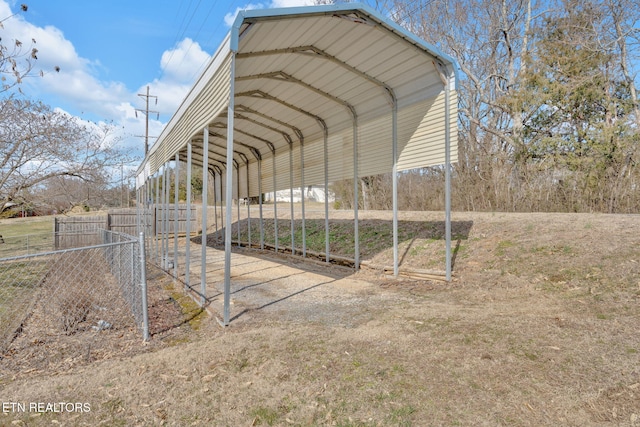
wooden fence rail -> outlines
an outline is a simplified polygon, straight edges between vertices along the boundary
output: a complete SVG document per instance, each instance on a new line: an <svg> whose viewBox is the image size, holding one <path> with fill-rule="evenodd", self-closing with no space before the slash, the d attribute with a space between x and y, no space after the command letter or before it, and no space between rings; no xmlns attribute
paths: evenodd
<svg viewBox="0 0 640 427"><path fill-rule="evenodd" d="M135 236L137 231L138 211L134 208L128 209L113 209L102 215L94 216L55 217L54 222L55 248L60 249L87 246L97 244L98 230L103 229ZM142 213L147 218L139 218L144 224L151 224L150 234L154 235L161 230L162 210L160 205L151 205L147 211ZM178 204L178 234L186 234L187 204ZM174 234L175 205L169 205L168 234ZM196 231L197 217L196 206L191 206L191 229Z"/></svg>

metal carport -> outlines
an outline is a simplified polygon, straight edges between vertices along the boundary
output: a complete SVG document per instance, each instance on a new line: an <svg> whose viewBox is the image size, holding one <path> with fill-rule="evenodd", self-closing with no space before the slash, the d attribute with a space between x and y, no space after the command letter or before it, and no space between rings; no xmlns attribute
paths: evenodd
<svg viewBox="0 0 640 427"><path fill-rule="evenodd" d="M156 191L156 200L169 201L169 194L158 195L158 176L169 162L186 158L189 173L192 165L206 165L220 189L216 197L226 202L224 293L224 325L229 323L230 268L232 233L232 200L258 196L271 191L316 185L327 187L330 182L354 178L355 201L358 197L357 178L388 172L393 176L393 219L394 275L398 274L397 174L404 170L437 165L445 166L446 278L451 279L450 163L457 161L457 105L455 61L364 5L351 3L307 7L241 11L227 36L198 80L146 156L138 171L137 184L141 200ZM329 208L325 198L325 257L329 263ZM357 202L354 211L355 266L359 267ZM306 256L303 201L302 206L302 247L290 250ZM207 179L203 179L203 206L207 205ZM202 281L207 280L203 262ZM203 214L203 231L208 226Z"/></svg>

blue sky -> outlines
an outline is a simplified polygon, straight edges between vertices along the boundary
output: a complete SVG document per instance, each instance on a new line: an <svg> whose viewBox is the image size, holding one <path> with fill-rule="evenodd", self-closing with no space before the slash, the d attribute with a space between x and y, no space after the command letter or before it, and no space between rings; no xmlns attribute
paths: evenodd
<svg viewBox="0 0 640 427"><path fill-rule="evenodd" d="M311 4L313 0L267 0L263 2L200 0L102 0L23 0L19 2L0 0L0 21L17 12L17 15L2 22L0 36L4 45L12 45L17 38L30 51L33 38L39 54L34 70L44 72L44 77L30 77L20 86L26 96L90 121L96 122L111 121L121 133L123 146L134 149L138 157L143 155L143 139L135 136L144 134L144 114L135 115L135 108L144 108L144 99L137 95L145 92L148 84L151 94L158 97L157 105L152 104L151 108L160 112L159 121L154 114L150 119L150 136L157 136L178 106L226 34L237 11L243 9L295 6ZM22 2L28 6L28 12L20 12ZM55 66L60 66L60 72L53 71Z"/></svg>

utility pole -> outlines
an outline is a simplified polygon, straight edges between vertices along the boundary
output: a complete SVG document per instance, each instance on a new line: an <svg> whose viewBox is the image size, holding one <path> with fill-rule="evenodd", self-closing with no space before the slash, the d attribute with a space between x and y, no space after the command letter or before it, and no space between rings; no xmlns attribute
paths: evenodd
<svg viewBox="0 0 640 427"><path fill-rule="evenodd" d="M124 178L123 163L121 163L121 191L120 200L121 208L123 207L124 189Z"/></svg>
<svg viewBox="0 0 640 427"><path fill-rule="evenodd" d="M138 111L145 114L146 118L145 136L144 134L145 141L144 154L147 155L149 147L149 114L152 113L157 115L157 119L159 119L159 112L155 111L149 110L149 98L155 98L155 104L157 104L158 97L153 95L149 94L150 89L148 85L146 89L146 94L139 94L137 95L145 99L145 109L136 109L136 118Z"/></svg>

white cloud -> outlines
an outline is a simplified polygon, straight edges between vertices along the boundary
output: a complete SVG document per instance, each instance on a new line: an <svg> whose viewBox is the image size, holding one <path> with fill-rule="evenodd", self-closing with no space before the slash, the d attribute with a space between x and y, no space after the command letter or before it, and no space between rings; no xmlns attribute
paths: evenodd
<svg viewBox="0 0 640 427"><path fill-rule="evenodd" d="M130 96L124 84L120 82L103 82L96 79L84 68L61 68L61 72L48 74L36 83L46 86L46 92L61 97L81 111L81 114L89 113L106 118L118 119L117 108L123 100Z"/></svg>
<svg viewBox="0 0 640 427"><path fill-rule="evenodd" d="M308 6L313 5L316 3L312 0L273 0L270 6L271 7L275 8L282 7L287 7Z"/></svg>
<svg viewBox="0 0 640 427"><path fill-rule="evenodd" d="M32 97L43 99L51 95L64 100L68 107L73 107L82 116L89 115L98 120L106 118L116 120L120 117L118 107L123 100L131 96L122 82L109 81L100 81L96 76L95 70L101 66L98 61L93 62L79 56L73 45L60 30L52 26L38 27L26 21L21 13L3 22L3 27L0 31L0 36L6 45L15 43L14 40L20 40L23 52L30 53L32 49L37 49L37 60L33 62L32 77L23 80L23 90ZM12 14L6 2L0 1L0 17L6 17ZM41 78L37 77L41 72L45 75ZM59 67L59 72L54 70Z"/></svg>
<svg viewBox="0 0 640 427"><path fill-rule="evenodd" d="M27 53L33 47L38 48L35 72L42 70L46 76L26 79L22 87L33 97L45 100L52 95L66 104L66 109L75 110L81 119L99 121L107 119L113 122L123 140L123 145L136 150L139 155L142 151L143 140L140 136L145 133L145 115L138 112L137 117L135 111L144 106L144 99L137 95L146 92L146 83L132 92L124 83L117 81L101 80L98 73L103 67L99 60L81 57L70 40L66 39L62 31L52 26L38 27L25 20L29 17L20 13L2 22L20 8L16 5L10 6L6 0L0 0L0 36L6 45L16 39L21 41ZM149 136L158 136L171 114L175 112L211 57L198 43L186 38L164 52L159 60L160 76L150 81L151 94L158 97L158 105L151 99L150 109L160 111L160 121L151 113L149 119ZM224 17L225 23L230 26L239 10L298 6L314 4L312 0L272 0L258 3L249 3ZM61 67L59 72L54 71L54 67ZM37 41L32 47L32 39ZM150 145L155 140L150 138ZM96 58L101 54L96 52Z"/></svg>
<svg viewBox="0 0 640 427"><path fill-rule="evenodd" d="M158 96L159 101L157 106L154 104L152 109L160 112L163 116L173 114L178 108L192 86L192 83L183 83L181 84L164 80L155 80L150 86L153 94ZM146 91L146 87L140 89L140 93L144 93Z"/></svg>
<svg viewBox="0 0 640 427"><path fill-rule="evenodd" d="M28 55L32 48L37 49L37 61L32 61L36 72L42 71L46 73L54 72L54 67L58 66L70 69L90 67L89 61L79 58L72 45L57 28L49 26L43 28L35 26L24 20L23 16L19 13L14 16L5 20L0 29L0 36L4 45L11 49L18 40L22 43L21 52ZM0 2L0 17L8 18L13 13L5 2ZM24 65L24 61L20 61L20 65Z"/></svg>
<svg viewBox="0 0 640 427"><path fill-rule="evenodd" d="M244 10L262 9L266 7L265 6L264 4L259 3L257 4L248 4L242 7L240 7L236 8L235 12L226 14L224 18L225 25L226 24L229 28L232 25L239 11Z"/></svg>
<svg viewBox="0 0 640 427"><path fill-rule="evenodd" d="M164 51L159 62L162 72L161 77L154 80L148 84L150 88L150 95L157 96L158 102L155 97L149 99L150 105L148 110L158 112L161 116L159 121L156 113L149 113L149 145L152 146L155 141L155 137L159 136L165 124L161 120L168 120L171 115L176 112L182 102L211 57L207 52L203 51L199 44L188 38L180 42L172 49ZM131 115L133 110L122 109L126 114L127 128L136 131L135 135L145 135L145 113L139 111L136 117ZM146 85L142 85L136 92L138 110L145 101L144 97L138 97L138 94L146 94ZM137 142L130 143L143 147L143 139L138 137Z"/></svg>
<svg viewBox="0 0 640 427"><path fill-rule="evenodd" d="M15 39L21 41L25 52L29 53L33 47L38 48L35 74L44 71L44 76L25 79L21 88L32 97L43 100L52 95L66 104L66 108L75 110L81 120L108 121L113 123L124 146L142 153L143 140L140 136L145 134L145 115L139 111L136 118L136 110L144 106L144 100L137 95L146 92L146 84L132 93L123 82L101 80L97 72L102 66L98 60L92 61L79 56L71 41L67 40L62 31L52 26L38 27L25 20L21 12L4 21L0 27L0 35L4 44L13 45ZM174 48L164 52L158 64L162 72L160 77L150 82L151 94L157 96L160 101L158 105L152 102L149 109L161 111L162 116L159 121L154 113L149 116L149 136L159 135L168 117L175 112L195 80L210 58L197 42L187 38L178 43ZM5 1L0 0L0 22L14 13ZM54 67L59 67L60 71L56 72ZM32 39L36 41L32 47Z"/></svg>
<svg viewBox="0 0 640 427"><path fill-rule="evenodd" d="M198 43L186 38L177 44L173 49L165 51L162 55L160 63L163 72L161 77L155 80L150 84L153 95L157 95L159 100L157 107L152 109L160 111L161 114L172 114L175 112L193 84L211 58L209 54L202 50ZM138 93L145 93L146 86L139 88Z"/></svg>
<svg viewBox="0 0 640 427"><path fill-rule="evenodd" d="M209 59L210 55L202 50L199 44L188 37L177 44L174 49L165 51L162 55L161 62L161 66L164 71L163 78L179 83L192 82L196 76L197 72Z"/></svg>

